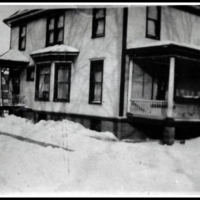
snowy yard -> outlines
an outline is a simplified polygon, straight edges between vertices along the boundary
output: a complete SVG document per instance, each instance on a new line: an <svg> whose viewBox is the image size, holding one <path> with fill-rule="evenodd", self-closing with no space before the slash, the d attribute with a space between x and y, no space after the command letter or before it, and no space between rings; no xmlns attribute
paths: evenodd
<svg viewBox="0 0 200 200"><path fill-rule="evenodd" d="M86 129L79 124L65 120L57 122L53 121L41 121L37 124L33 124L25 119L10 115L5 118L0 118L0 132L12 134L10 135L0 134L0 196L198 196L200 193L200 138L189 140L184 144L180 144L177 140L173 146L160 145L159 141L150 141L138 143L127 143L119 140L110 132L100 133ZM20 136L32 140L22 141L13 137L12 135ZM47 143L46 147L41 145ZM62 148L54 147L57 146Z"/></svg>

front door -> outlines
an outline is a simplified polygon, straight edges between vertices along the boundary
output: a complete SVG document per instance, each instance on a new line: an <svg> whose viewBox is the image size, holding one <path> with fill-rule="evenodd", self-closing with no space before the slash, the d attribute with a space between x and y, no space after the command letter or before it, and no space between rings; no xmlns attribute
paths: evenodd
<svg viewBox="0 0 200 200"><path fill-rule="evenodd" d="M19 95L20 93L20 75L19 70L15 69L17 70L11 70L10 77L11 82L12 86L12 92L11 90L12 95Z"/></svg>
<svg viewBox="0 0 200 200"><path fill-rule="evenodd" d="M167 83L165 79L161 78L159 78L158 81L157 96L157 100L165 100L166 90L166 85Z"/></svg>

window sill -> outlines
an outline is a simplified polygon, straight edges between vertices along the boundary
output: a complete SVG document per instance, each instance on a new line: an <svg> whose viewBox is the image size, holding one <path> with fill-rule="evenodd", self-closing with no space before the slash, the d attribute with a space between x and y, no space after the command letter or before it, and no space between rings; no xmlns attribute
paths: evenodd
<svg viewBox="0 0 200 200"><path fill-rule="evenodd" d="M100 34L102 35L96 35L92 36L92 39L98 38L105 37L105 34Z"/></svg>
<svg viewBox="0 0 200 200"><path fill-rule="evenodd" d="M61 99L54 99L54 102L58 102L59 104L59 102L64 103L69 103L70 101L66 99L67 100Z"/></svg>
<svg viewBox="0 0 200 200"><path fill-rule="evenodd" d="M102 102L98 101L90 101L89 104L98 105L102 105Z"/></svg>
<svg viewBox="0 0 200 200"><path fill-rule="evenodd" d="M35 97L35 101L40 101L49 102L49 99L36 98Z"/></svg>
<svg viewBox="0 0 200 200"><path fill-rule="evenodd" d="M146 35L146 38L150 39L159 40L160 40L160 38L156 36Z"/></svg>

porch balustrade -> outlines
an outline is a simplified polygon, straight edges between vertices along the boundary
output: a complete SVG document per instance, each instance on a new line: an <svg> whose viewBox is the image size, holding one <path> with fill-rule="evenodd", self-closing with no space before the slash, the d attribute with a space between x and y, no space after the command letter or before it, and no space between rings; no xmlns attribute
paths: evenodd
<svg viewBox="0 0 200 200"><path fill-rule="evenodd" d="M168 101L150 100L132 99L130 105L131 103L130 109L130 113L134 115L148 116L151 117L166 117L167 115L168 105ZM193 119L200 119L200 105L194 104L179 104L173 103L173 116L174 118Z"/></svg>
<svg viewBox="0 0 200 200"><path fill-rule="evenodd" d="M0 99L0 106L21 106L25 105L25 96L20 95L16 95L6 94L8 95L3 94L3 97L1 94Z"/></svg>

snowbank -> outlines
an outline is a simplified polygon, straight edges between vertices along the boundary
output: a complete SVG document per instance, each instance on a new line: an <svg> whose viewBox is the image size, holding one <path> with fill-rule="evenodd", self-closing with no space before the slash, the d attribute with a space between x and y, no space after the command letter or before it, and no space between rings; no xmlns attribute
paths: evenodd
<svg viewBox="0 0 200 200"><path fill-rule="evenodd" d="M49 120L49 121L42 120L35 124L34 124L30 121L26 119L12 115L9 115L4 118L1 118L0 123L0 132L4 132L9 133L27 138L42 142L48 143L56 145L63 147L64 144L69 143L69 139L71 142L78 140L87 142L88 138L88 137L104 141L118 141L117 137L112 133L108 132L98 132L87 129L80 124L68 120L56 121Z"/></svg>
<svg viewBox="0 0 200 200"><path fill-rule="evenodd" d="M61 121L44 121L34 124L25 119L13 116L8 116L5 118L0 118L0 132L6 132L37 140L55 144L63 147L72 149L74 151L66 151L61 148L43 147L39 145L18 140L8 136L0 135L0 196L87 196L192 196L200 194L200 153L199 149L200 143L200 138L189 140L182 144L175 142L174 146L161 145L157 141L141 143L109 142L118 140L112 133L100 133L89 130L77 123L65 120Z"/></svg>

